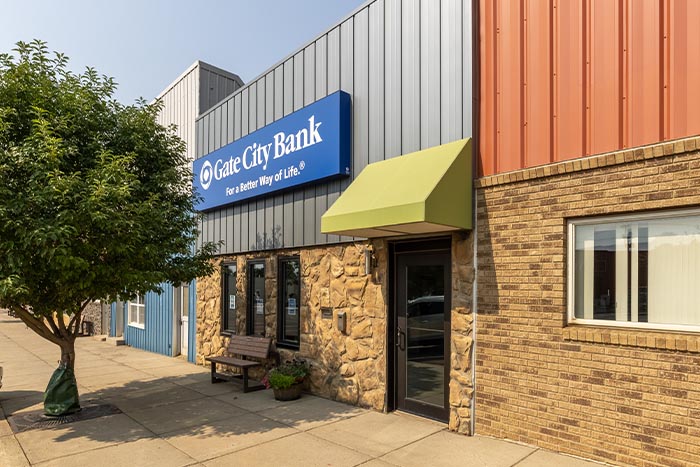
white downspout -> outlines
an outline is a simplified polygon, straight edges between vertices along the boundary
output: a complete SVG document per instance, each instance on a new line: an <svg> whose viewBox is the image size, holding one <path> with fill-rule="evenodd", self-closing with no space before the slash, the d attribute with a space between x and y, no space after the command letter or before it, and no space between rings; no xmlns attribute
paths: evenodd
<svg viewBox="0 0 700 467"><path fill-rule="evenodd" d="M476 404L476 357L477 335L477 307L478 279L477 241L478 220L477 211L477 190L473 187L473 228L472 232L473 238L473 266L474 270L473 291L472 318L472 341L471 354L472 392L470 420L470 432L472 436L476 434L475 430Z"/></svg>

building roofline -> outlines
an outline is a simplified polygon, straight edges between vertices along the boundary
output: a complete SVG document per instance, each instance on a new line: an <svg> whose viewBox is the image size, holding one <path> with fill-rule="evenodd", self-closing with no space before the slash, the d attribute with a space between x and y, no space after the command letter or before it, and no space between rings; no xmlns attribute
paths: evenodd
<svg viewBox="0 0 700 467"><path fill-rule="evenodd" d="M377 1L378 0L368 0L355 9L318 34L312 39L296 49L252 79L246 84L224 98L205 112L200 114L194 121L197 121L216 109L221 103L229 99L242 92L243 90L248 89L251 84L256 82L294 56L308 47L322 37L326 35L346 21Z"/></svg>
<svg viewBox="0 0 700 467"><path fill-rule="evenodd" d="M169 84L151 101L154 102L161 98L165 95L189 74L199 67L221 74L237 82L242 87L244 84L240 77L236 74L210 64L197 59L192 65L191 65L174 80Z"/></svg>

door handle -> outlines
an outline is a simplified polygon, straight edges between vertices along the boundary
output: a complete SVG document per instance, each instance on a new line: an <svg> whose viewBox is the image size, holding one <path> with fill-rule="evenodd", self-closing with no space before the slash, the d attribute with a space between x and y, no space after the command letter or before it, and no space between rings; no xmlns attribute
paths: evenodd
<svg viewBox="0 0 700 467"><path fill-rule="evenodd" d="M399 327L397 327L397 339L396 346L400 349L398 350L404 351L406 350L405 345L405 332Z"/></svg>

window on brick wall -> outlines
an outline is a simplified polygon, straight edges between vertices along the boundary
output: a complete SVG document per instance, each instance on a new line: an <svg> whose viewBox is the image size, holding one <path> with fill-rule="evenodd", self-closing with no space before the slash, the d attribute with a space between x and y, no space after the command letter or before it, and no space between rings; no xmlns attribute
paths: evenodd
<svg viewBox="0 0 700 467"><path fill-rule="evenodd" d="M573 220L569 222L569 323L686 330L700 330L700 210L684 210L635 215Z"/></svg>

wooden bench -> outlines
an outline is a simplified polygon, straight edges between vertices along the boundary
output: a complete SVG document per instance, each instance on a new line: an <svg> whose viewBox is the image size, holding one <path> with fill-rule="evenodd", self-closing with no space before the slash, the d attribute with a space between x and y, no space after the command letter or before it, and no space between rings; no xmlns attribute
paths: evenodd
<svg viewBox="0 0 700 467"><path fill-rule="evenodd" d="M242 379L244 393L265 388L262 384L250 387L248 383L248 369L261 366L263 362L250 360L246 359L250 357L261 359L265 359L269 358L271 343L271 339L263 337L234 335L230 337L227 354L240 356L240 358L223 356L206 358L211 364L211 379L212 383L217 383L223 381L229 381L238 378ZM229 375L216 372L216 363L241 369L241 374L235 375Z"/></svg>

